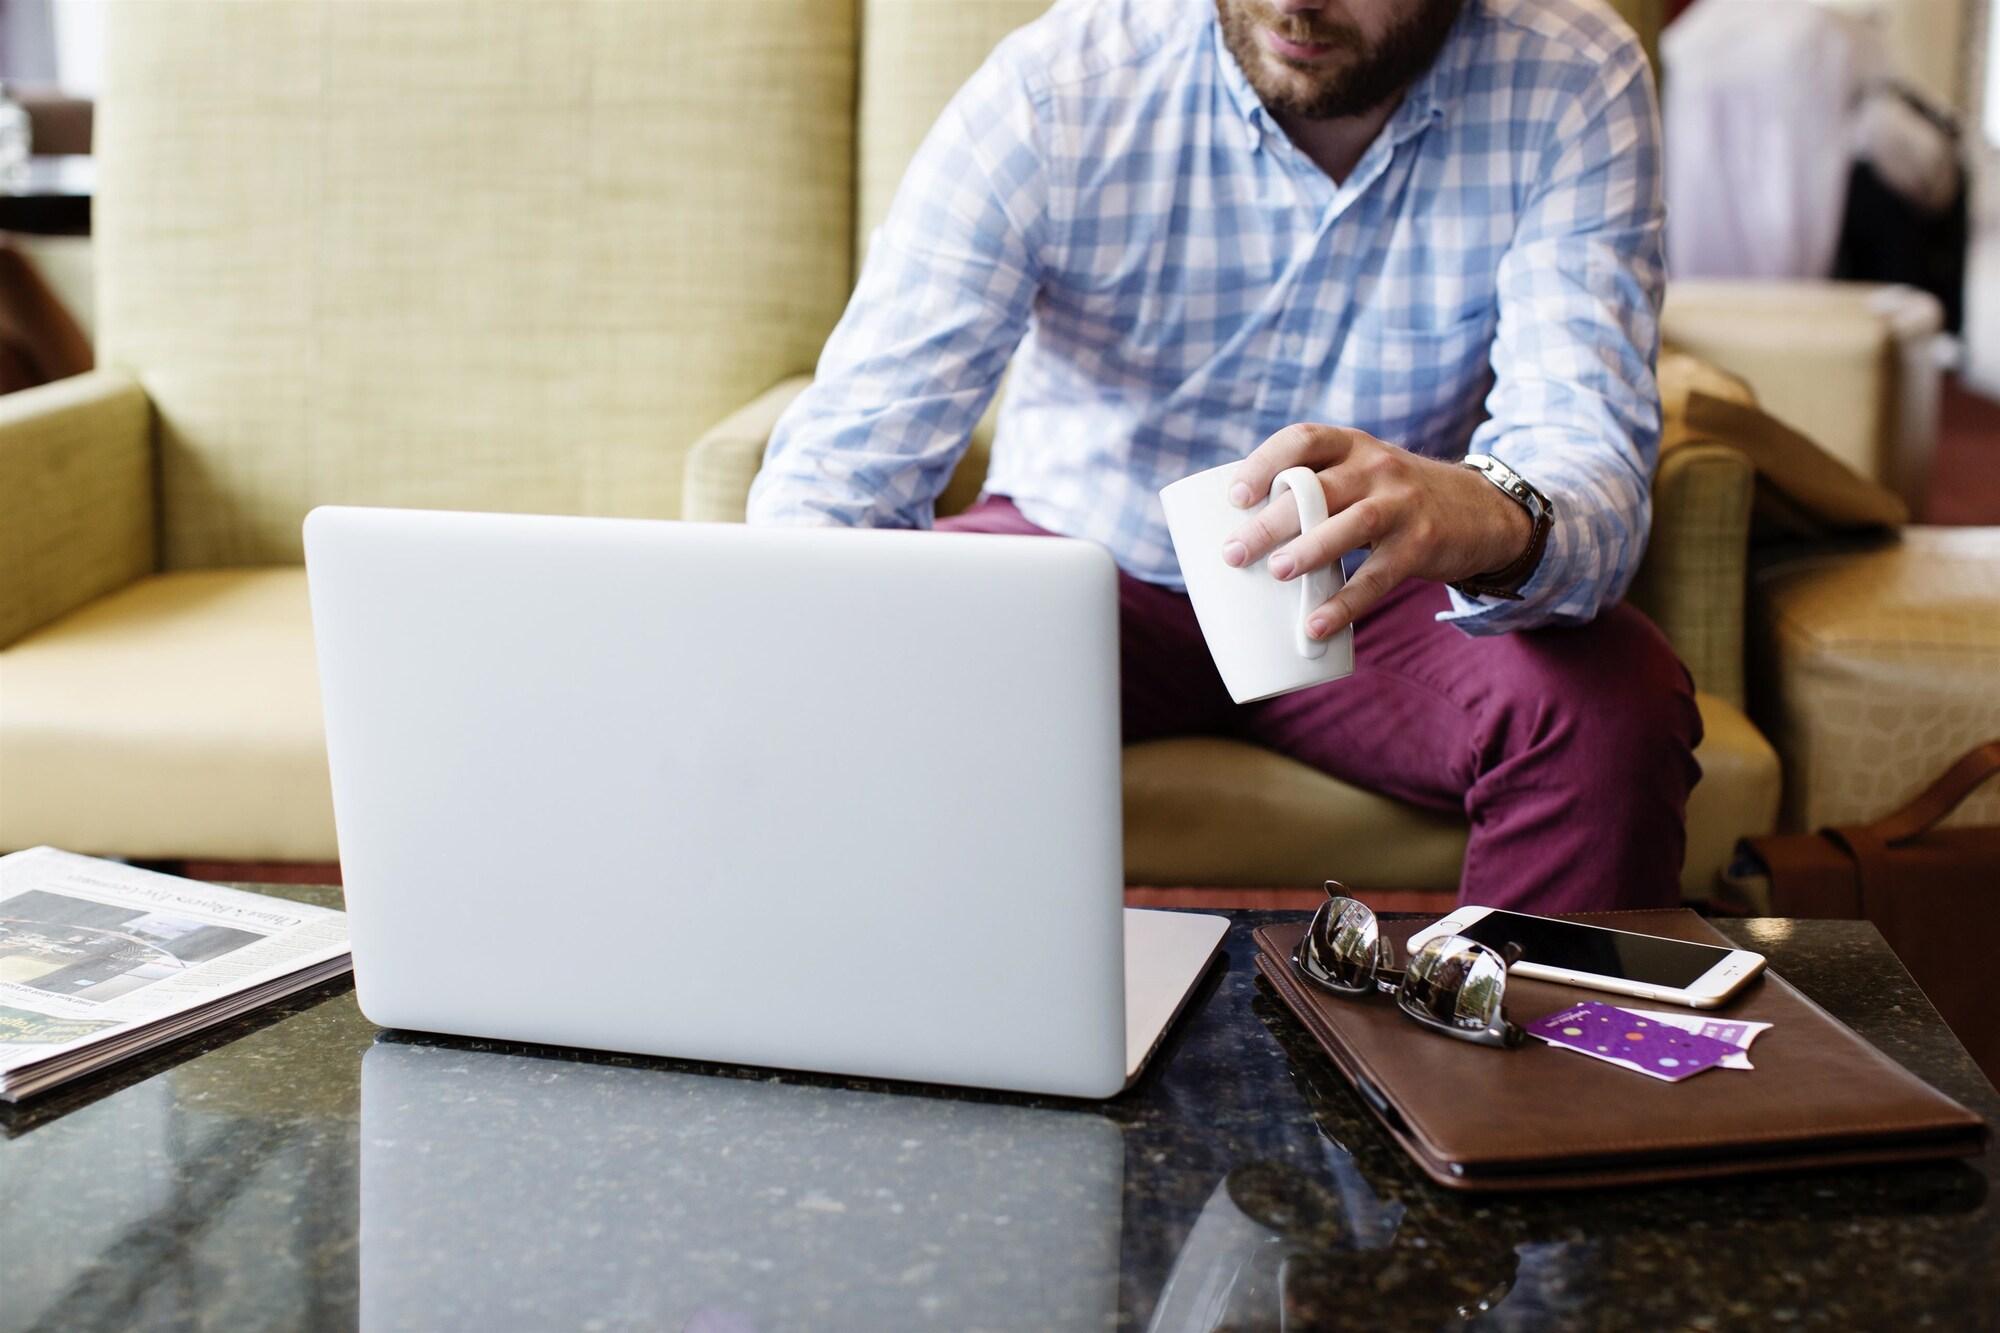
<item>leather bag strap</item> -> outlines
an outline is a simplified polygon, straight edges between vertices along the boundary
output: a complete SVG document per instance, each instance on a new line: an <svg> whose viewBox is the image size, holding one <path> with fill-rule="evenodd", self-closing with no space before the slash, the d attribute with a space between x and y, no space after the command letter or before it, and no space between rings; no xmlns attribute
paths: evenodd
<svg viewBox="0 0 2000 1333"><path fill-rule="evenodd" d="M1880 841L1892 846L1920 836L1953 812L1975 789L2000 772L2000 739L1995 739L1973 749L1960 758L1948 771L1902 809L1869 826Z"/></svg>
<svg viewBox="0 0 2000 1333"><path fill-rule="evenodd" d="M1887 938L1898 938L1892 934L1901 899L1895 889L1896 870L1889 843L1880 836L1878 824L1826 829L1823 835L1846 850L1852 860L1860 897L1861 915L1874 922Z"/></svg>
<svg viewBox="0 0 2000 1333"><path fill-rule="evenodd" d="M1898 811L1874 823L1823 829L1821 834L1847 851L1853 860L1864 913L1891 939L1898 937L1890 932L1902 903L1895 888L1896 868L1891 849L1923 835L1948 815L1986 780L2000 773L2000 739L1973 748L1922 793Z"/></svg>

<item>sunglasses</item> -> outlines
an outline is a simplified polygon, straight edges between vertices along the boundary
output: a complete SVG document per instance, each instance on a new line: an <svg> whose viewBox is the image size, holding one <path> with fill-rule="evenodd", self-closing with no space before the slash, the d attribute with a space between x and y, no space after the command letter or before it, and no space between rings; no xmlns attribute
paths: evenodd
<svg viewBox="0 0 2000 1333"><path fill-rule="evenodd" d="M1500 1047L1514 1047L1523 1039L1521 1030L1505 1018L1503 1004L1508 969L1523 954L1520 945L1510 943L1499 950L1460 935L1435 936L1417 949L1404 970L1393 968L1393 948L1382 936L1374 910L1347 895L1339 882L1327 881L1328 901L1319 907L1291 957L1294 969L1303 980L1320 990L1345 998L1390 991L1405 1014L1426 1026L1462 1040Z"/></svg>

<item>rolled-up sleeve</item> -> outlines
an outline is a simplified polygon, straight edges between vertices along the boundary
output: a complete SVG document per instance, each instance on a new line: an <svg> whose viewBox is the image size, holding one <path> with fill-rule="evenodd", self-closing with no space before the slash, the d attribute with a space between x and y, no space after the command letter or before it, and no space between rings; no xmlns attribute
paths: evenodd
<svg viewBox="0 0 2000 1333"><path fill-rule="evenodd" d="M916 154L876 235L846 312L823 350L813 384L797 398L776 426L750 497L748 518L753 523L901 527L930 527L935 504L1027 327L1038 286L1047 194L1035 92L1014 68L1005 43L951 102Z"/></svg>
<svg viewBox="0 0 2000 1333"><path fill-rule="evenodd" d="M1543 146L1533 194L1498 271L1499 319L1492 355L1495 382L1470 449L1495 455L1548 496L1556 512L1547 547L1519 602L1452 593L1452 608L1439 616L1476 635L1590 620L1625 593L1643 553L1651 518L1650 486L1660 436L1660 407L1655 375L1664 274L1659 120L1651 76L1635 41L1608 70L1594 71Z"/></svg>

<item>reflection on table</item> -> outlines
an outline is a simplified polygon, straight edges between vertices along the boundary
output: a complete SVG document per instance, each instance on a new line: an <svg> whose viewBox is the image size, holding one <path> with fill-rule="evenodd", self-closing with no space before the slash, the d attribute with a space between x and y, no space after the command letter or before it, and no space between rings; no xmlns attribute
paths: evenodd
<svg viewBox="0 0 2000 1333"><path fill-rule="evenodd" d="M381 1040L362 1059L360 1178L360 1326L365 1329L645 1327L728 1333L804 1328L1102 1328L1116 1321L1124 1166L1120 1130L1096 1114L725 1077Z"/></svg>

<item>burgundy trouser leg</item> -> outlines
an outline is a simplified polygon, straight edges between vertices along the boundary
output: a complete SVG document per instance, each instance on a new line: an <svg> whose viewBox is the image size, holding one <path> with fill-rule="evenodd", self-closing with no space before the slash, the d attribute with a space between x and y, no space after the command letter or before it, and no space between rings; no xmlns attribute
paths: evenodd
<svg viewBox="0 0 2000 1333"><path fill-rule="evenodd" d="M1700 772L1691 754L1702 732L1689 677L1656 627L1635 609L1619 604L1587 626L1474 638L1433 618L1449 601L1441 585L1406 582L1356 625L1356 670L1351 677L1248 706L1234 706L1222 689L1186 596L1121 575L1121 638L1126 739L1195 733L1230 734L1284 753L1347 782L1430 808L1462 812L1472 823L1459 900L1544 913L1677 904L1688 795ZM937 526L945 530L1039 533L1005 498L993 497Z"/></svg>

